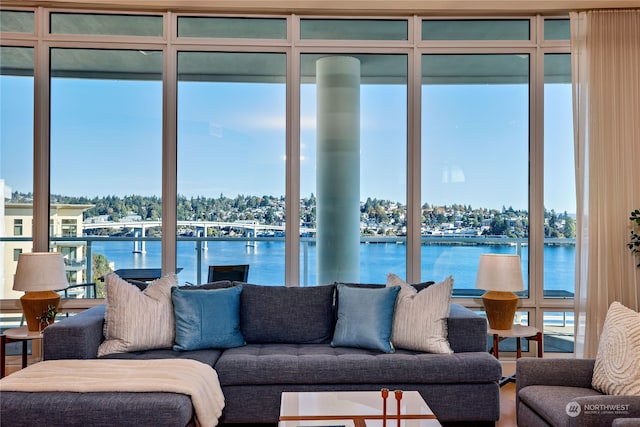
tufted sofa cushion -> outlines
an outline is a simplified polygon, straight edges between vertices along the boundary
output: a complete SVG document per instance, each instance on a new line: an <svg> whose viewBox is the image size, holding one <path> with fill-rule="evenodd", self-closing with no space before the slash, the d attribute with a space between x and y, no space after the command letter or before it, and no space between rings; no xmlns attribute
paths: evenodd
<svg viewBox="0 0 640 427"><path fill-rule="evenodd" d="M451 354L432 354L398 350L393 354L382 353L378 351L343 347L332 347L327 344L307 345L293 344L259 344L225 350L215 365L222 385L269 384L308 384L411 383L421 384L434 383L476 383L491 382L500 377L500 366L492 355L482 352L461 355ZM471 364L474 368L468 369Z"/></svg>

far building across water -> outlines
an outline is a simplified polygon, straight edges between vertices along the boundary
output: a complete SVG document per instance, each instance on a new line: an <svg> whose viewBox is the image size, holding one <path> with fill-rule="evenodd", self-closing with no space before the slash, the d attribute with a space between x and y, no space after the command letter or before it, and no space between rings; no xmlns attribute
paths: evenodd
<svg viewBox="0 0 640 427"><path fill-rule="evenodd" d="M9 202L11 191L0 179L0 188L3 192L0 204L0 214L3 218L3 222L0 222L0 236L7 237L27 238L29 240L19 241L7 241L0 244L0 251L3 261L0 265L0 299L8 299L19 298L23 294L12 290L15 271L20 253L32 252L33 205L30 201L20 202ZM50 237L82 237L83 212L94 206L90 204L50 204ZM78 284L88 282L85 277L86 245L85 241L59 241L51 243L50 251L59 252L64 255L68 281L72 284Z"/></svg>

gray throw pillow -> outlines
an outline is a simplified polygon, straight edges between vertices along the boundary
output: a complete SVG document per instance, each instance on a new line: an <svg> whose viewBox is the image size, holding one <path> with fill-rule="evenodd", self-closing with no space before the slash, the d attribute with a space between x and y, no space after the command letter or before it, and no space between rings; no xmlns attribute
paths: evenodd
<svg viewBox="0 0 640 427"><path fill-rule="evenodd" d="M307 287L263 286L248 284L242 284L243 290L241 297L241 330L247 343L302 343L309 344L330 342L333 332L334 323L333 304L335 285L330 285Z"/></svg>

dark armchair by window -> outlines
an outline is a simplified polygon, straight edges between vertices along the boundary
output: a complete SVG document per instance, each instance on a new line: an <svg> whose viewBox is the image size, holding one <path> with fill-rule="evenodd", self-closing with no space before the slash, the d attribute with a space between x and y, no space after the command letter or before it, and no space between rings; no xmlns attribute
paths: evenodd
<svg viewBox="0 0 640 427"><path fill-rule="evenodd" d="M246 282L248 277L249 265L247 264L243 264L241 265L215 265L209 266L208 275L208 282L211 282L225 280Z"/></svg>

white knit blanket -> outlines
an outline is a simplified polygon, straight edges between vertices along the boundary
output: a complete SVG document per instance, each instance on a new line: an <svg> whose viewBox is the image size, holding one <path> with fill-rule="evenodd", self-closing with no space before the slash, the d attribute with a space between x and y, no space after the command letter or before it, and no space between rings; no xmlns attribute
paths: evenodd
<svg viewBox="0 0 640 427"><path fill-rule="evenodd" d="M57 391L76 392L173 392L190 396L195 413L195 421L198 426L216 426L224 406L224 399L216 371L211 367L196 360L184 359L126 360L118 359L91 359L89 360L59 360L45 361L31 365L0 380L0 391L45 392Z"/></svg>

